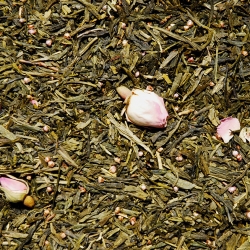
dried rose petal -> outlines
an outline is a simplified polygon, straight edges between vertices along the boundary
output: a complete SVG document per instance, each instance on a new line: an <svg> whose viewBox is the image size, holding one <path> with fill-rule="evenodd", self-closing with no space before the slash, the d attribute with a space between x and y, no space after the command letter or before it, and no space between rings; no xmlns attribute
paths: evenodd
<svg viewBox="0 0 250 250"><path fill-rule="evenodd" d="M240 132L239 136L245 143L246 141L250 142L250 127L244 127Z"/></svg>
<svg viewBox="0 0 250 250"><path fill-rule="evenodd" d="M229 117L219 121L221 122L219 126L217 128L217 134L222 138L225 143L228 143L233 136L232 131L240 130L240 123L238 119L237 118Z"/></svg>
<svg viewBox="0 0 250 250"><path fill-rule="evenodd" d="M17 180L5 177L0 177L0 183L2 187L7 189L11 191L15 191L19 192L26 191L27 189L27 187L25 183L23 182L21 182Z"/></svg>

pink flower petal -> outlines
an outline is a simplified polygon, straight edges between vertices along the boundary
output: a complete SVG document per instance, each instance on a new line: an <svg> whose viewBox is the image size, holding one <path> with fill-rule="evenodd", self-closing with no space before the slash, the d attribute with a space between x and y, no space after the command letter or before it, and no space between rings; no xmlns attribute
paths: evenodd
<svg viewBox="0 0 250 250"><path fill-rule="evenodd" d="M21 181L17 181L17 180L5 177L0 177L0 183L2 187L12 191L23 191L27 190L27 186L22 182Z"/></svg>
<svg viewBox="0 0 250 250"><path fill-rule="evenodd" d="M229 117L219 121L221 122L219 126L217 128L217 134L222 138L225 143L228 143L233 136L232 131L240 130L240 123L238 119L237 118Z"/></svg>

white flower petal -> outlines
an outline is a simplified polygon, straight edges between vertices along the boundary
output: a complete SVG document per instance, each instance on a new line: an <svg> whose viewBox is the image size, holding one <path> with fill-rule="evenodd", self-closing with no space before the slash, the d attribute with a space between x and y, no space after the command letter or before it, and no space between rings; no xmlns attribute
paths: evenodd
<svg viewBox="0 0 250 250"><path fill-rule="evenodd" d="M246 141L250 142L250 127L244 127L240 132L239 136L245 143Z"/></svg>

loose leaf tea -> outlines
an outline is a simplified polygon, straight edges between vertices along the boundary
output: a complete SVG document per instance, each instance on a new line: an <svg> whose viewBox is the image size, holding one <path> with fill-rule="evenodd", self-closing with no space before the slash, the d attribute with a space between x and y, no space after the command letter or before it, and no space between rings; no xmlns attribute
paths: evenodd
<svg viewBox="0 0 250 250"><path fill-rule="evenodd" d="M250 105L249 36L250 24L249 20L250 6L247 0L210 1L184 0L149 1L141 0L109 0L35 1L28 0L16 1L2 0L0 4L0 180L0 249L6 250L39 249L78 250L131 249L135 250L158 249L194 250L199 249L249 249L250 191L250 148L249 141ZM16 181L26 190L15 190ZM127 90L120 96L116 91L122 88ZM224 123L233 119L237 124Z"/></svg>

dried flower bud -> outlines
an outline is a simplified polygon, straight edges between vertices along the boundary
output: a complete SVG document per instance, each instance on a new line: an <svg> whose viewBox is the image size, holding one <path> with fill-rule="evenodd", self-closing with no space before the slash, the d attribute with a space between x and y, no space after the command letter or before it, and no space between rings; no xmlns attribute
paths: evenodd
<svg viewBox="0 0 250 250"><path fill-rule="evenodd" d="M129 43L128 42L127 40L123 40L122 43L123 46L125 46Z"/></svg>
<svg viewBox="0 0 250 250"><path fill-rule="evenodd" d="M153 91L155 89L150 85L149 84L146 88L147 91Z"/></svg>
<svg viewBox="0 0 250 250"><path fill-rule="evenodd" d="M147 188L147 187L144 183L140 185L140 187L144 192Z"/></svg>
<svg viewBox="0 0 250 250"><path fill-rule="evenodd" d="M46 40L46 44L48 47L52 46L53 41L51 40L53 39L48 39Z"/></svg>
<svg viewBox="0 0 250 250"><path fill-rule="evenodd" d="M23 80L26 85L28 83L31 82L31 79L28 77L24 77L24 79Z"/></svg>
<svg viewBox="0 0 250 250"><path fill-rule="evenodd" d="M235 192L237 188L234 186L232 186L228 188L228 190L230 193L234 193Z"/></svg>
<svg viewBox="0 0 250 250"><path fill-rule="evenodd" d="M30 95L25 96L28 97L26 98L32 100L34 98Z"/></svg>
<svg viewBox="0 0 250 250"><path fill-rule="evenodd" d="M186 60L190 63L194 63L195 59L194 61L194 57L190 57Z"/></svg>
<svg viewBox="0 0 250 250"><path fill-rule="evenodd" d="M60 232L60 236L62 239L66 238L67 235L63 232L61 234Z"/></svg>
<svg viewBox="0 0 250 250"><path fill-rule="evenodd" d="M31 180L32 178L32 176L31 175L27 175L26 178L27 180Z"/></svg>
<svg viewBox="0 0 250 250"><path fill-rule="evenodd" d="M105 181L103 177L101 176L99 176L98 179L98 183L103 183Z"/></svg>
<svg viewBox="0 0 250 250"><path fill-rule="evenodd" d="M121 208L120 207L116 207L114 212L115 214L119 214L121 212Z"/></svg>
<svg viewBox="0 0 250 250"><path fill-rule="evenodd" d="M174 98L178 98L179 96L178 92L177 94L176 92L174 95Z"/></svg>
<svg viewBox="0 0 250 250"><path fill-rule="evenodd" d="M25 23L26 21L26 19L24 18L20 18L19 21L21 23Z"/></svg>
<svg viewBox="0 0 250 250"><path fill-rule="evenodd" d="M49 185L46 189L47 192L49 193L53 191L53 188L50 186Z"/></svg>
<svg viewBox="0 0 250 250"><path fill-rule="evenodd" d="M49 156L46 156L44 160L46 160L44 161L48 163L51 159Z"/></svg>
<svg viewBox="0 0 250 250"><path fill-rule="evenodd" d="M243 158L241 154L239 154L236 156L237 160L238 161L242 161Z"/></svg>
<svg viewBox="0 0 250 250"><path fill-rule="evenodd" d="M139 157L142 157L143 156L143 152L141 151L139 151L138 154Z"/></svg>
<svg viewBox="0 0 250 250"><path fill-rule="evenodd" d="M171 30L175 25L176 24L172 23L167 27L167 30L170 30L171 32Z"/></svg>
<svg viewBox="0 0 250 250"><path fill-rule="evenodd" d="M174 192L178 192L179 188L176 186L173 187Z"/></svg>
<svg viewBox="0 0 250 250"><path fill-rule="evenodd" d="M24 205L29 208L33 208L35 204L35 202L32 196L26 196L23 202Z"/></svg>
<svg viewBox="0 0 250 250"><path fill-rule="evenodd" d="M38 104L37 100L32 99L31 101L30 99L30 102L34 107L35 108L39 107L38 106Z"/></svg>
<svg viewBox="0 0 250 250"><path fill-rule="evenodd" d="M29 29L34 29L34 25L32 24L28 24L27 27Z"/></svg>
<svg viewBox="0 0 250 250"><path fill-rule="evenodd" d="M37 31L34 29L30 29L29 28L28 33L32 35L36 34Z"/></svg>
<svg viewBox="0 0 250 250"><path fill-rule="evenodd" d="M43 128L44 133L45 132L48 132L50 129L48 125L45 125Z"/></svg>
<svg viewBox="0 0 250 250"><path fill-rule="evenodd" d="M250 211L247 211L246 214L247 219L250 219Z"/></svg>
<svg viewBox="0 0 250 250"><path fill-rule="evenodd" d="M121 86L116 89L120 96L124 98L126 106L124 110L125 110L127 120L137 125L142 126L149 127L162 128L166 127L167 123L168 112L166 110L163 98L159 96L153 92L144 90L136 89L130 90L124 86Z"/></svg>
<svg viewBox="0 0 250 250"><path fill-rule="evenodd" d="M101 88L105 85L103 83L99 81L97 84L98 87Z"/></svg>
<svg viewBox="0 0 250 250"><path fill-rule="evenodd" d="M29 192L29 187L26 181L22 180L23 179L18 179L13 176L9 175L6 175L6 177L0 177L0 190L2 190L5 194L7 202L8 201L15 203L23 201L26 196Z"/></svg>
<svg viewBox="0 0 250 250"><path fill-rule="evenodd" d="M219 29L220 28L224 28L225 26L225 22L223 21L219 21L218 24Z"/></svg>
<svg viewBox="0 0 250 250"><path fill-rule="evenodd" d="M50 210L49 209L45 209L44 212L44 216L46 217L50 214Z"/></svg>
<svg viewBox="0 0 250 250"><path fill-rule="evenodd" d="M109 170L109 172L114 174L115 172L116 174L117 170L116 166L112 165Z"/></svg>
<svg viewBox="0 0 250 250"><path fill-rule="evenodd" d="M189 30L190 26L186 25L184 26L183 27L185 31Z"/></svg>
<svg viewBox="0 0 250 250"><path fill-rule="evenodd" d="M136 217L131 217L130 219L130 223L131 225L135 225L136 221Z"/></svg>
<svg viewBox="0 0 250 250"><path fill-rule="evenodd" d="M180 161L179 162L183 161L183 157L180 155L176 157L176 161Z"/></svg>
<svg viewBox="0 0 250 250"><path fill-rule="evenodd" d="M51 245L50 244L50 243L47 239L45 242L44 240L44 245L47 246Z"/></svg>
<svg viewBox="0 0 250 250"><path fill-rule="evenodd" d="M218 141L219 140L222 138L217 132L215 135L215 137Z"/></svg>
<svg viewBox="0 0 250 250"><path fill-rule="evenodd" d="M114 160L116 163L120 164L121 160L119 157L115 157Z"/></svg>
<svg viewBox="0 0 250 250"><path fill-rule="evenodd" d="M138 70L136 73L135 71L135 76L136 78L139 77L140 73Z"/></svg>
<svg viewBox="0 0 250 250"><path fill-rule="evenodd" d="M131 178L135 178L138 177L138 174L134 173L132 175L131 173Z"/></svg>
<svg viewBox="0 0 250 250"><path fill-rule="evenodd" d="M81 193L85 193L87 191L85 187L80 186L79 188Z"/></svg>
<svg viewBox="0 0 250 250"><path fill-rule="evenodd" d="M210 246L212 245L212 241L208 239L207 238L206 243L209 247Z"/></svg>
<svg viewBox="0 0 250 250"><path fill-rule="evenodd" d="M121 24L121 28L124 29L126 29L126 23L122 22Z"/></svg>
<svg viewBox="0 0 250 250"><path fill-rule="evenodd" d="M123 221L124 217L120 215L119 214L118 219L119 221Z"/></svg>
<svg viewBox="0 0 250 250"><path fill-rule="evenodd" d="M64 38L70 40L68 39L72 39L71 38L70 32L69 34L68 32L64 34Z"/></svg>
<svg viewBox="0 0 250 250"><path fill-rule="evenodd" d="M243 56L248 56L248 52L246 50L242 50L241 53Z"/></svg>
<svg viewBox="0 0 250 250"><path fill-rule="evenodd" d="M236 158L239 153L237 150L233 150L232 153L233 157L234 155Z"/></svg>
<svg viewBox="0 0 250 250"><path fill-rule="evenodd" d="M192 27L194 24L192 20L188 20L186 24L187 26Z"/></svg>
<svg viewBox="0 0 250 250"><path fill-rule="evenodd" d="M193 214L194 217L198 217L199 215L200 214L194 211Z"/></svg>
<svg viewBox="0 0 250 250"><path fill-rule="evenodd" d="M34 105L38 105L38 103L35 99L31 99L30 103Z"/></svg>
<svg viewBox="0 0 250 250"><path fill-rule="evenodd" d="M51 160L48 162L48 167L53 168L55 166L55 162Z"/></svg>

